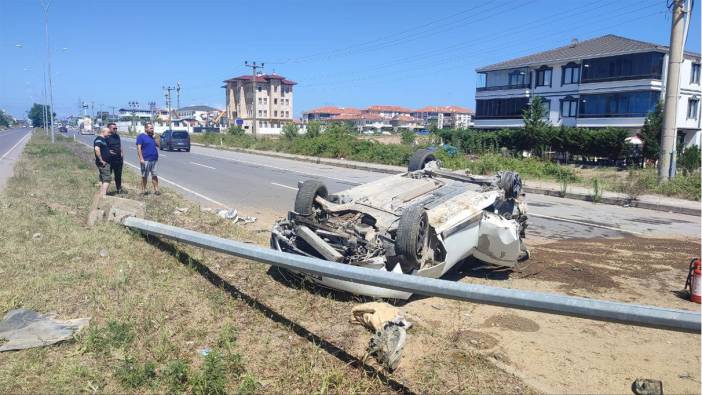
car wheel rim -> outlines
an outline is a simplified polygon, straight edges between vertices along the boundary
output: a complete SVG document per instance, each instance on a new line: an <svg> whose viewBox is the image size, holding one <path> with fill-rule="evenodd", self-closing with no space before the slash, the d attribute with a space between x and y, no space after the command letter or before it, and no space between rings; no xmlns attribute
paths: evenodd
<svg viewBox="0 0 702 395"><path fill-rule="evenodd" d="M420 221L419 226L416 243L416 254L418 258L421 258L423 253L426 239L426 219L423 217Z"/></svg>

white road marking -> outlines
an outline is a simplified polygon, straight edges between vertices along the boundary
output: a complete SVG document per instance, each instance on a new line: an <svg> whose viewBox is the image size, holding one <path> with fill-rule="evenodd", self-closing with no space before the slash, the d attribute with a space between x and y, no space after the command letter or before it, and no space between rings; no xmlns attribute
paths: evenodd
<svg viewBox="0 0 702 395"><path fill-rule="evenodd" d="M215 158L221 159L253 166L258 166L265 167L288 172L291 172L308 176L312 176L325 178L350 184L355 185L361 185L360 183L353 181L320 174L313 174L309 173L271 165L264 164L259 162L250 162L209 154L202 153L201 155L209 156Z"/></svg>
<svg viewBox="0 0 702 395"><path fill-rule="evenodd" d="M627 230L620 228L612 227L575 220L559 217L555 217L537 214L528 211L527 216L532 216L534 217L548 219L557 221L566 222L592 227L600 228L610 230L626 233L638 235L643 235L643 233L632 231Z"/></svg>
<svg viewBox="0 0 702 395"><path fill-rule="evenodd" d="M12 151L18 146L25 140L32 136L30 132L29 134L28 134L22 138L13 146L4 154L0 157L0 161L1 161Z"/></svg>
<svg viewBox="0 0 702 395"><path fill-rule="evenodd" d="M298 191L298 188L292 187L285 185L273 182L270 183L273 185L274 185L285 188Z"/></svg>
<svg viewBox="0 0 702 395"><path fill-rule="evenodd" d="M158 179L165 182L175 186L185 191L197 196L210 202L226 208L227 206L224 204L204 195L190 189L158 175ZM140 168L130 163L124 162L128 165L140 171Z"/></svg>
<svg viewBox="0 0 702 395"><path fill-rule="evenodd" d="M216 170L217 169L211 166L206 165L194 162L191 161L190 163L194 165L195 165L207 168L214 170Z"/></svg>

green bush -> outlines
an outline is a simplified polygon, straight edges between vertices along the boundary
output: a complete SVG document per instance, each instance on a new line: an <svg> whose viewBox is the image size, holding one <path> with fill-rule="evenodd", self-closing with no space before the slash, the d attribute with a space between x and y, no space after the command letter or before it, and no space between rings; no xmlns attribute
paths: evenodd
<svg viewBox="0 0 702 395"><path fill-rule="evenodd" d="M403 129L401 132L401 140L402 144L410 145L414 144L416 135L412 130L407 129Z"/></svg>
<svg viewBox="0 0 702 395"><path fill-rule="evenodd" d="M309 138L313 138L318 137L321 133L321 126L319 122L317 121L312 121L308 123L305 137Z"/></svg>
<svg viewBox="0 0 702 395"><path fill-rule="evenodd" d="M206 355L202 369L199 373L192 377L191 381L192 393L199 395L220 395L225 393L225 387L226 381L224 364L221 357L218 352L213 350Z"/></svg>
<svg viewBox="0 0 702 395"><path fill-rule="evenodd" d="M678 166L684 170L682 173L686 175L696 170L700 169L701 163L700 147L694 145L683 150L678 161Z"/></svg>
<svg viewBox="0 0 702 395"><path fill-rule="evenodd" d="M228 128L227 133L227 134L235 136L241 136L245 134L245 130L240 126L232 126Z"/></svg>
<svg viewBox="0 0 702 395"><path fill-rule="evenodd" d="M115 371L115 375L124 386L131 388L137 388L153 382L156 377L156 365L152 362L148 362L141 364L137 362L131 357L127 356L117 367Z"/></svg>
<svg viewBox="0 0 702 395"><path fill-rule="evenodd" d="M292 122L288 122L283 126L282 131L282 136L288 140L292 140L298 137L299 133L299 127L293 123Z"/></svg>

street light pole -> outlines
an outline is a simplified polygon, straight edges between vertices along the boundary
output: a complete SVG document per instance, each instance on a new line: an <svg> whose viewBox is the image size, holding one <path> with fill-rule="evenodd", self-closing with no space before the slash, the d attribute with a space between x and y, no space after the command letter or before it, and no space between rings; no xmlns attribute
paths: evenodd
<svg viewBox="0 0 702 395"><path fill-rule="evenodd" d="M40 3L44 11L45 29L46 42L47 50L47 65L49 100L50 106L48 110L48 119L50 120L51 138L51 142L54 143L55 141L54 122L54 118L53 116L54 110L52 88L51 65L50 49L50 45L48 25L48 9L51 2L45 3L41 0Z"/></svg>

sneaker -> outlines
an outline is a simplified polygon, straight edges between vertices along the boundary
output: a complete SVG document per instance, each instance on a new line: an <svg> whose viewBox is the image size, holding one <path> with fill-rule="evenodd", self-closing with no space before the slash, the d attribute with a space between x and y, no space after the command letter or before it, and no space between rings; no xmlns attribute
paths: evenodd
<svg viewBox="0 0 702 395"><path fill-rule="evenodd" d="M127 191L124 189L119 189L115 192L118 194L127 194Z"/></svg>
<svg viewBox="0 0 702 395"><path fill-rule="evenodd" d="M142 194L140 195L145 196L149 194L149 193L148 191L144 191L140 193Z"/></svg>
<svg viewBox="0 0 702 395"><path fill-rule="evenodd" d="M160 191L155 191L154 194L158 196L161 195Z"/></svg>

